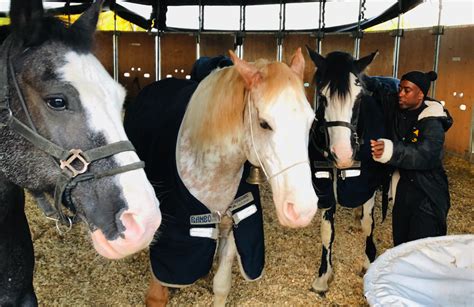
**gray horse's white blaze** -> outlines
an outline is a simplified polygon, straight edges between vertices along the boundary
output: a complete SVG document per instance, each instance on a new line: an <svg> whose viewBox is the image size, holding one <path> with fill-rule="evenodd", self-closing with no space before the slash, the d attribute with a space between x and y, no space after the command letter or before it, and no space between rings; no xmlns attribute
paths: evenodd
<svg viewBox="0 0 474 307"><path fill-rule="evenodd" d="M153 189L146 178L143 169L138 169L88 183L83 185L96 190L100 188L111 189L109 193L104 195L104 191L96 191L95 193L104 197L101 203L89 204L84 204L82 209L87 219L91 220L95 229L92 234L93 243L98 252L109 258L119 258L145 247L151 242L154 232L161 222L161 216L158 203ZM91 135L100 135L106 144L127 140L121 119L121 109L125 94L124 88L113 80L94 56L90 54L80 54L72 51L65 54L65 65L58 70L57 74L62 80L71 84L78 92L87 126ZM135 152L128 151L117 154L108 159L107 163L117 166L123 166L140 161ZM73 191L73 197L80 198L77 193L82 192L79 184L77 192ZM99 207L110 207L111 213L106 210L100 211ZM115 224L111 229L109 224ZM98 187L94 187L96 183Z"/></svg>

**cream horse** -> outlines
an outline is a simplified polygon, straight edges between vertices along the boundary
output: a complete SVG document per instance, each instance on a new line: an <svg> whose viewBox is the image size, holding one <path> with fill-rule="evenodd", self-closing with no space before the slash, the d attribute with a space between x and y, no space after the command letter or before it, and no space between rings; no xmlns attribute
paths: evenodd
<svg viewBox="0 0 474 307"><path fill-rule="evenodd" d="M191 97L180 126L175 148L176 168L180 179L191 194L212 212L224 216L228 213L242 177L244 163L248 161L262 169L271 186L278 219L282 225L295 228L308 225L317 211L317 198L312 185L308 154L309 132L314 119L314 114L306 98L303 85L304 59L299 48L289 66L283 63L260 60L250 63L240 59L230 50L233 66L215 70L200 83ZM219 228L229 230L219 236L218 267L213 280L214 302L216 306L224 306L231 287L231 268L237 253L232 224L224 225ZM146 163L174 163L174 161L163 161L162 157L142 151L138 137L134 139L134 130L127 126L133 119L137 135L147 133L143 126L146 116L156 120L153 114L140 115L132 114L126 117L125 125L130 138ZM169 290L157 278L153 278L147 297L147 306L167 304ZM164 97L148 88L150 94L144 95L153 100L150 104L159 104L155 97ZM151 180L166 185L166 179L157 177L148 170L147 174ZM158 87L165 82L188 82L184 80L167 80L157 82L154 86ZM163 221L163 231L166 231L166 217ZM149 145L153 140L143 140ZM137 103L144 103L138 96ZM143 106L142 111L151 112Z"/></svg>

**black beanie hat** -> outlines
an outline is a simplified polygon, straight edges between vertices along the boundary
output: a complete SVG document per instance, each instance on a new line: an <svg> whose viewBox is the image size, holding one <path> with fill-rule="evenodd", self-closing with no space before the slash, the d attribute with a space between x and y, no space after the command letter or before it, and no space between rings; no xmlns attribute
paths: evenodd
<svg viewBox="0 0 474 307"><path fill-rule="evenodd" d="M430 87L431 81L435 81L437 79L437 75L436 72L432 71L425 73L424 73L420 71L412 71L407 73L402 76L401 81L406 80L411 82L417 85L426 97Z"/></svg>

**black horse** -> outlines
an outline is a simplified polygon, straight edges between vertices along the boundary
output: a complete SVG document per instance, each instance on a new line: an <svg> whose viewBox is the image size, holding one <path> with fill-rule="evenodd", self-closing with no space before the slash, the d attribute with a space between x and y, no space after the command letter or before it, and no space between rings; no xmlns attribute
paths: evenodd
<svg viewBox="0 0 474 307"><path fill-rule="evenodd" d="M93 244L98 253L108 258L121 258L147 247L161 221L161 215L155 194L143 171L143 164L138 158L123 129L121 118L121 108L125 94L124 89L112 79L91 52L92 40L101 6L100 2L95 3L69 28L55 18L43 16L42 0L21 1L13 0L11 4L11 33L5 40L0 48L0 306L29 306L38 304L32 285L34 262L34 255L28 223L24 211L24 189L28 189L37 200L47 217L56 220L57 226L63 222L68 228L76 219L82 219L89 227Z"/></svg>
<svg viewBox="0 0 474 307"><path fill-rule="evenodd" d="M333 277L332 266L332 245L335 237L334 216L337 203L345 207L354 208L362 206L361 225L366 242L364 270L375 260L376 250L372 235L374 228L373 210L376 190L385 182L384 167L372 159L369 139L377 139L384 136L385 132L381 107L366 89L364 80L368 78L363 72L376 56L376 52L357 60L346 52L330 52L326 58L308 48L311 57L317 68L315 79L317 90L317 100L316 119L312 132L312 140L309 149L314 185L319 198L318 206L322 212L321 233L323 249L318 276L312 284L313 291L326 292ZM384 196L384 202L388 201Z"/></svg>

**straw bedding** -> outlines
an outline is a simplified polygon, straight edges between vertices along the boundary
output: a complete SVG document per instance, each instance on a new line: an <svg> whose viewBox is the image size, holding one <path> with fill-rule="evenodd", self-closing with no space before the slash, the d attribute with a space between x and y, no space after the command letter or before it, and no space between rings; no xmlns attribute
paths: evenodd
<svg viewBox="0 0 474 307"><path fill-rule="evenodd" d="M268 186L262 186L262 202L264 210L264 218L266 254L266 263L264 275L260 280L251 283L244 281L240 274L238 266L234 264L232 289L228 299L229 305L248 306L270 306L367 305L363 293L363 281L360 275L363 261L364 240L358 225L354 221L353 210L338 207L336 214L336 239L334 245L333 261L335 278L328 293L323 297L309 290L320 262L321 242L319 231L320 214L304 229L287 229L279 226ZM143 251L120 261L109 261L99 256L93 249L84 226L76 226L68 233L62 236L57 233L53 223L45 218L28 195L27 211L34 243L36 260L34 285L41 306L144 306L144 297L150 276L148 261L148 251ZM459 158L449 157L444 161L449 176L452 206L448 218L448 234L474 233L474 213L472 189L474 186L473 165ZM192 286L171 292L170 305L179 306L189 305L200 306L210 305L212 301L212 273ZM375 239L379 254L391 246L391 211L385 222L381 223L380 196L376 208L376 220Z"/></svg>

